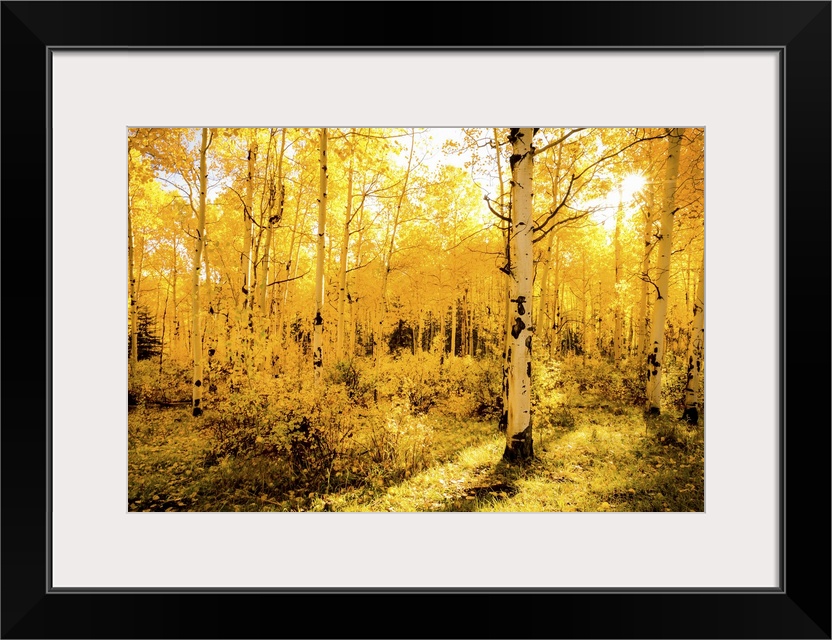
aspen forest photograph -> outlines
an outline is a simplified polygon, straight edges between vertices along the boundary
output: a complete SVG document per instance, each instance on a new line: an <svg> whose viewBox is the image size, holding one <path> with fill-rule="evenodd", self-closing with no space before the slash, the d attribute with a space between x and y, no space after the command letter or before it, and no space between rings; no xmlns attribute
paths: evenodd
<svg viewBox="0 0 832 640"><path fill-rule="evenodd" d="M704 407L704 128L648 128L277 128L132 128L127 131L128 178L127 221L128 511L136 512L704 512Z"/></svg>

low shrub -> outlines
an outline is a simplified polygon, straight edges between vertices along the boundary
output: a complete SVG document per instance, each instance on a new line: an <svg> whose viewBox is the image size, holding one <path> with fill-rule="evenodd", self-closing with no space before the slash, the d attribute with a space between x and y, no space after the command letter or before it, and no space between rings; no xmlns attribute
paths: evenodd
<svg viewBox="0 0 832 640"><path fill-rule="evenodd" d="M128 405L160 404L183 401L191 399L192 379L192 369L172 361L164 361L161 372L157 360L141 360L136 365L135 369L128 377Z"/></svg>
<svg viewBox="0 0 832 640"><path fill-rule="evenodd" d="M413 415L406 404L396 404L386 416L380 416L370 423L370 427L366 432L366 443L369 459L377 469L370 469L371 474L379 475L392 480L409 477L427 467L431 463L430 454L433 436L433 430L418 417Z"/></svg>

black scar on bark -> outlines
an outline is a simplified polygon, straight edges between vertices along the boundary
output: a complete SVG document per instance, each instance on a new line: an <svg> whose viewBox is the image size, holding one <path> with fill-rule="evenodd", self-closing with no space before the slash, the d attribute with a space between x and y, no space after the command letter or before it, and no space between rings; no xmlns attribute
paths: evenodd
<svg viewBox="0 0 832 640"><path fill-rule="evenodd" d="M521 433L515 434L512 438L511 446L507 445L503 455L503 459L508 462L524 463L534 458L532 431L532 427L530 423Z"/></svg>
<svg viewBox="0 0 832 640"><path fill-rule="evenodd" d="M194 399L193 404L194 407L199 407L201 403L201 400L199 399Z"/></svg>
<svg viewBox="0 0 832 640"><path fill-rule="evenodd" d="M512 337L516 339L525 328L526 326L521 317L517 317L512 327L511 332Z"/></svg>
<svg viewBox="0 0 832 640"><path fill-rule="evenodd" d="M320 312L317 312L315 317L313 321L313 325L317 326L323 324L322 316L321 316Z"/></svg>
<svg viewBox="0 0 832 640"><path fill-rule="evenodd" d="M516 164L522 159L522 155L518 154L512 154L509 159L510 163L510 167L512 171L513 171Z"/></svg>
<svg viewBox="0 0 832 640"><path fill-rule="evenodd" d="M507 361L510 362L511 362L511 358L512 350L510 346L507 350Z"/></svg>
<svg viewBox="0 0 832 640"><path fill-rule="evenodd" d="M531 378L531 363L529 360L527 363L527 377L530 378Z"/></svg>
<svg viewBox="0 0 832 640"><path fill-rule="evenodd" d="M520 295L516 300L518 307L518 315L522 316L526 313L525 312L524 304L526 300L525 296Z"/></svg>
<svg viewBox="0 0 832 640"><path fill-rule="evenodd" d="M194 384L196 387L200 387L202 385L202 381L198 379L194 382Z"/></svg>
<svg viewBox="0 0 832 640"><path fill-rule="evenodd" d="M503 433L507 430L508 418L508 411L503 411L500 416L498 423L498 428L499 432L503 432Z"/></svg>
<svg viewBox="0 0 832 640"><path fill-rule="evenodd" d="M201 408L195 406L192 411L192 415L193 417L197 417L201 416L203 412Z"/></svg>
<svg viewBox="0 0 832 640"><path fill-rule="evenodd" d="M211 348L209 348L208 353L209 357L213 357L215 354L215 349Z"/></svg>
<svg viewBox="0 0 832 640"><path fill-rule="evenodd" d="M528 335L525 341L525 345L526 347L529 351L531 354L532 344L532 339L531 335Z"/></svg>
<svg viewBox="0 0 832 640"><path fill-rule="evenodd" d="M649 411L648 412L649 415L654 416L660 415L660 409L657 407L650 407Z"/></svg>

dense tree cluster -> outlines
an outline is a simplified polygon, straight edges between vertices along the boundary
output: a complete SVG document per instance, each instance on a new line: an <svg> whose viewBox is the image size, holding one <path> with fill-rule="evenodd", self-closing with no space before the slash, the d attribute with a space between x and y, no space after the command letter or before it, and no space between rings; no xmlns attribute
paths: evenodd
<svg viewBox="0 0 832 640"><path fill-rule="evenodd" d="M498 128L494 129L134 129L129 131L128 254L129 355L132 374L143 357L192 369L192 415L203 414L220 382L233 394L255 379L324 378L357 362L377 370L401 353L441 353L441 363L458 358L499 362L503 373L500 426L506 433L506 460L523 460L533 455L531 371L538 363L570 357L606 360L638 377L646 409L661 411L662 372L668 358L684 362L688 374L682 407L688 420L698 421L702 400L704 308L704 131L699 129Z"/></svg>

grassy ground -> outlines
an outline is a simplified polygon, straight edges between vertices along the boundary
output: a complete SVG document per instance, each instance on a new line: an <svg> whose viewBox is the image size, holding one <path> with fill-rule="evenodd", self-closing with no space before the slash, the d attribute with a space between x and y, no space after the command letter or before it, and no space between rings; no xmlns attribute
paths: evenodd
<svg viewBox="0 0 832 640"><path fill-rule="evenodd" d="M535 460L524 467L508 466L501 461L505 438L496 431L496 421L454 418L435 410L419 418L431 433L429 463L421 471L392 479L381 470L350 477L351 469L338 469L337 491L308 483L274 455L213 459L204 432L196 430L186 408L136 409L130 413L129 488L128 502L130 511L481 511L485 512L614 511L704 511L704 453L703 426L691 427L670 415L649 417L636 407L582 394L579 403L564 396L549 405L549 409L535 425Z"/></svg>

